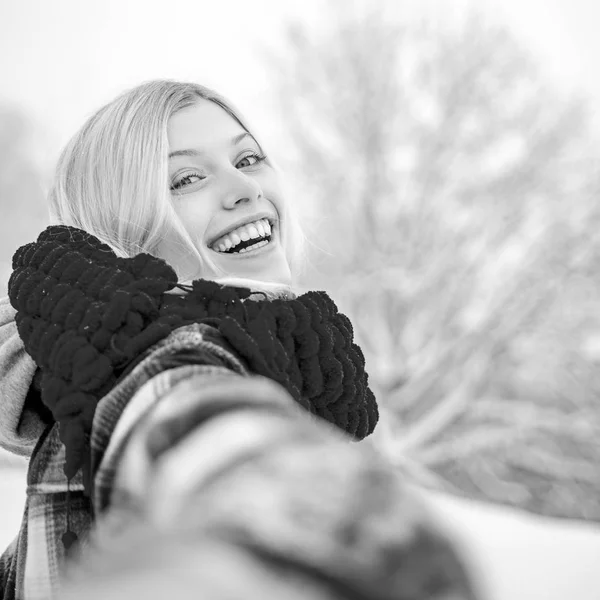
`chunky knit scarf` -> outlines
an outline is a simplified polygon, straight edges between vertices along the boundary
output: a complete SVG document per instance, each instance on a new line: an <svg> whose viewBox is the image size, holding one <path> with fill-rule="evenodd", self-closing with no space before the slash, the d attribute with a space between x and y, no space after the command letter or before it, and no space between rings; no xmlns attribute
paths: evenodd
<svg viewBox="0 0 600 600"><path fill-rule="evenodd" d="M144 253L126 259L117 257L109 246L81 229L65 226L50 226L34 242L19 248L13 258L13 272L9 281L9 298L16 311L16 324L26 350L38 366L41 398L59 424L60 438L66 449L65 473L69 480L83 467L84 481L88 481L90 432L97 403L131 367L143 352L177 328L195 322L213 324L253 372L269 377L284 386L293 397L311 413L323 418L360 440L372 432L378 420L378 409L373 393L369 388L363 353L354 342L352 324L324 291L311 291L293 299L251 300L252 290L222 285L203 279L195 280L190 287L179 285L174 269L163 260ZM176 287L186 290L186 294L167 293Z"/></svg>

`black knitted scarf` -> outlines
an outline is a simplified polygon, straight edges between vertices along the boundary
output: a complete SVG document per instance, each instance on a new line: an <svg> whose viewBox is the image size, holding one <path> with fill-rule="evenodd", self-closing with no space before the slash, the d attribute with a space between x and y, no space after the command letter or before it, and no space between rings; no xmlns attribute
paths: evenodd
<svg viewBox="0 0 600 600"><path fill-rule="evenodd" d="M378 420L378 409L373 393L369 388L363 353L353 341L353 330L349 319L341 313L325 291L311 291L293 299L254 300L250 289L222 285L203 279L195 280L190 287L179 285L174 269L163 260L144 253L126 259L117 257L111 248L83 230L66 226L50 226L40 234L36 242L20 247L13 257L13 272L9 281L9 298L16 311L16 324L26 350L38 366L41 398L59 424L60 438L66 449L65 473L69 481L83 466L85 482L89 459L89 439L96 405L143 352L181 326L206 322L218 328L224 338L254 373L269 377L284 386L296 401L313 414L323 418L360 440L372 432ZM176 287L186 290L186 294L167 293Z"/></svg>

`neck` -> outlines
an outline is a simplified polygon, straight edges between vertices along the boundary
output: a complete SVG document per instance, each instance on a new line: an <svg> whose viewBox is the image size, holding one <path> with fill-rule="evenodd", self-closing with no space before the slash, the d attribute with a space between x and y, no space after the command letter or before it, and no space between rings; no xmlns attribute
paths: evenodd
<svg viewBox="0 0 600 600"><path fill-rule="evenodd" d="M295 299L298 295L293 289L291 285L233 277L214 278L215 283L232 287L241 287L249 289L253 292L249 299L254 300ZM183 294L187 293L186 287L191 288L193 280L188 280L177 284L182 287L176 287L166 293Z"/></svg>

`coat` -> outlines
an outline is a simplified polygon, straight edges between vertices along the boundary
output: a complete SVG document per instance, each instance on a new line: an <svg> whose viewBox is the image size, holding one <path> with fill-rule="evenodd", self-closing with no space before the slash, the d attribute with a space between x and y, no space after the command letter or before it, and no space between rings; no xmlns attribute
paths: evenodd
<svg viewBox="0 0 600 600"><path fill-rule="evenodd" d="M463 560L397 472L370 445L352 443L348 436L304 411L278 383L250 373L240 359L220 345L219 332L206 323L183 326L155 345L145 358L98 403L91 436L93 495L86 498L79 474L71 481L69 495L63 469L64 449L58 437L58 428L35 413L35 401L26 397L35 369L18 343L10 323L0 320L0 358L3 363L0 392L2 409L9 418L1 426L0 441L4 447L31 457L27 477L27 500L19 534L0 559L0 597L4 600L49 600L62 597L111 597L122 588L124 569L141 584L144 597L164 597L165 592L185 598L185 582L169 573L169 561L163 553L174 544L187 555L206 558L188 567L190 591L206 590L206 600L215 600L233 591L238 597L345 598L471 598L478 597ZM79 538L73 553L67 556L60 539L67 526L67 511L71 526ZM157 584L146 581L149 567L158 579Z"/></svg>

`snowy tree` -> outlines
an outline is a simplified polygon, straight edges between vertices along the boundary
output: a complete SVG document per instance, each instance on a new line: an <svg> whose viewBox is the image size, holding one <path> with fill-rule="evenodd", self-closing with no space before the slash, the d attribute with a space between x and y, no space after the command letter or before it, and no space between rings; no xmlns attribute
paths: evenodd
<svg viewBox="0 0 600 600"><path fill-rule="evenodd" d="M319 29L295 22L287 30L288 53L271 60L290 156L287 167L318 215L313 233L320 255L310 276L311 283L328 287L352 316L380 402L394 414L392 450L397 460L428 484L553 515L600 519L600 510L593 499L600 489L599 448L595 440L600 432L600 412L591 351L600 329L593 307L600 290L592 275L598 260L597 143L584 103L563 94L544 78L537 63L506 28L476 12L450 23L391 19L388 2L357 4L329 2Z"/></svg>

